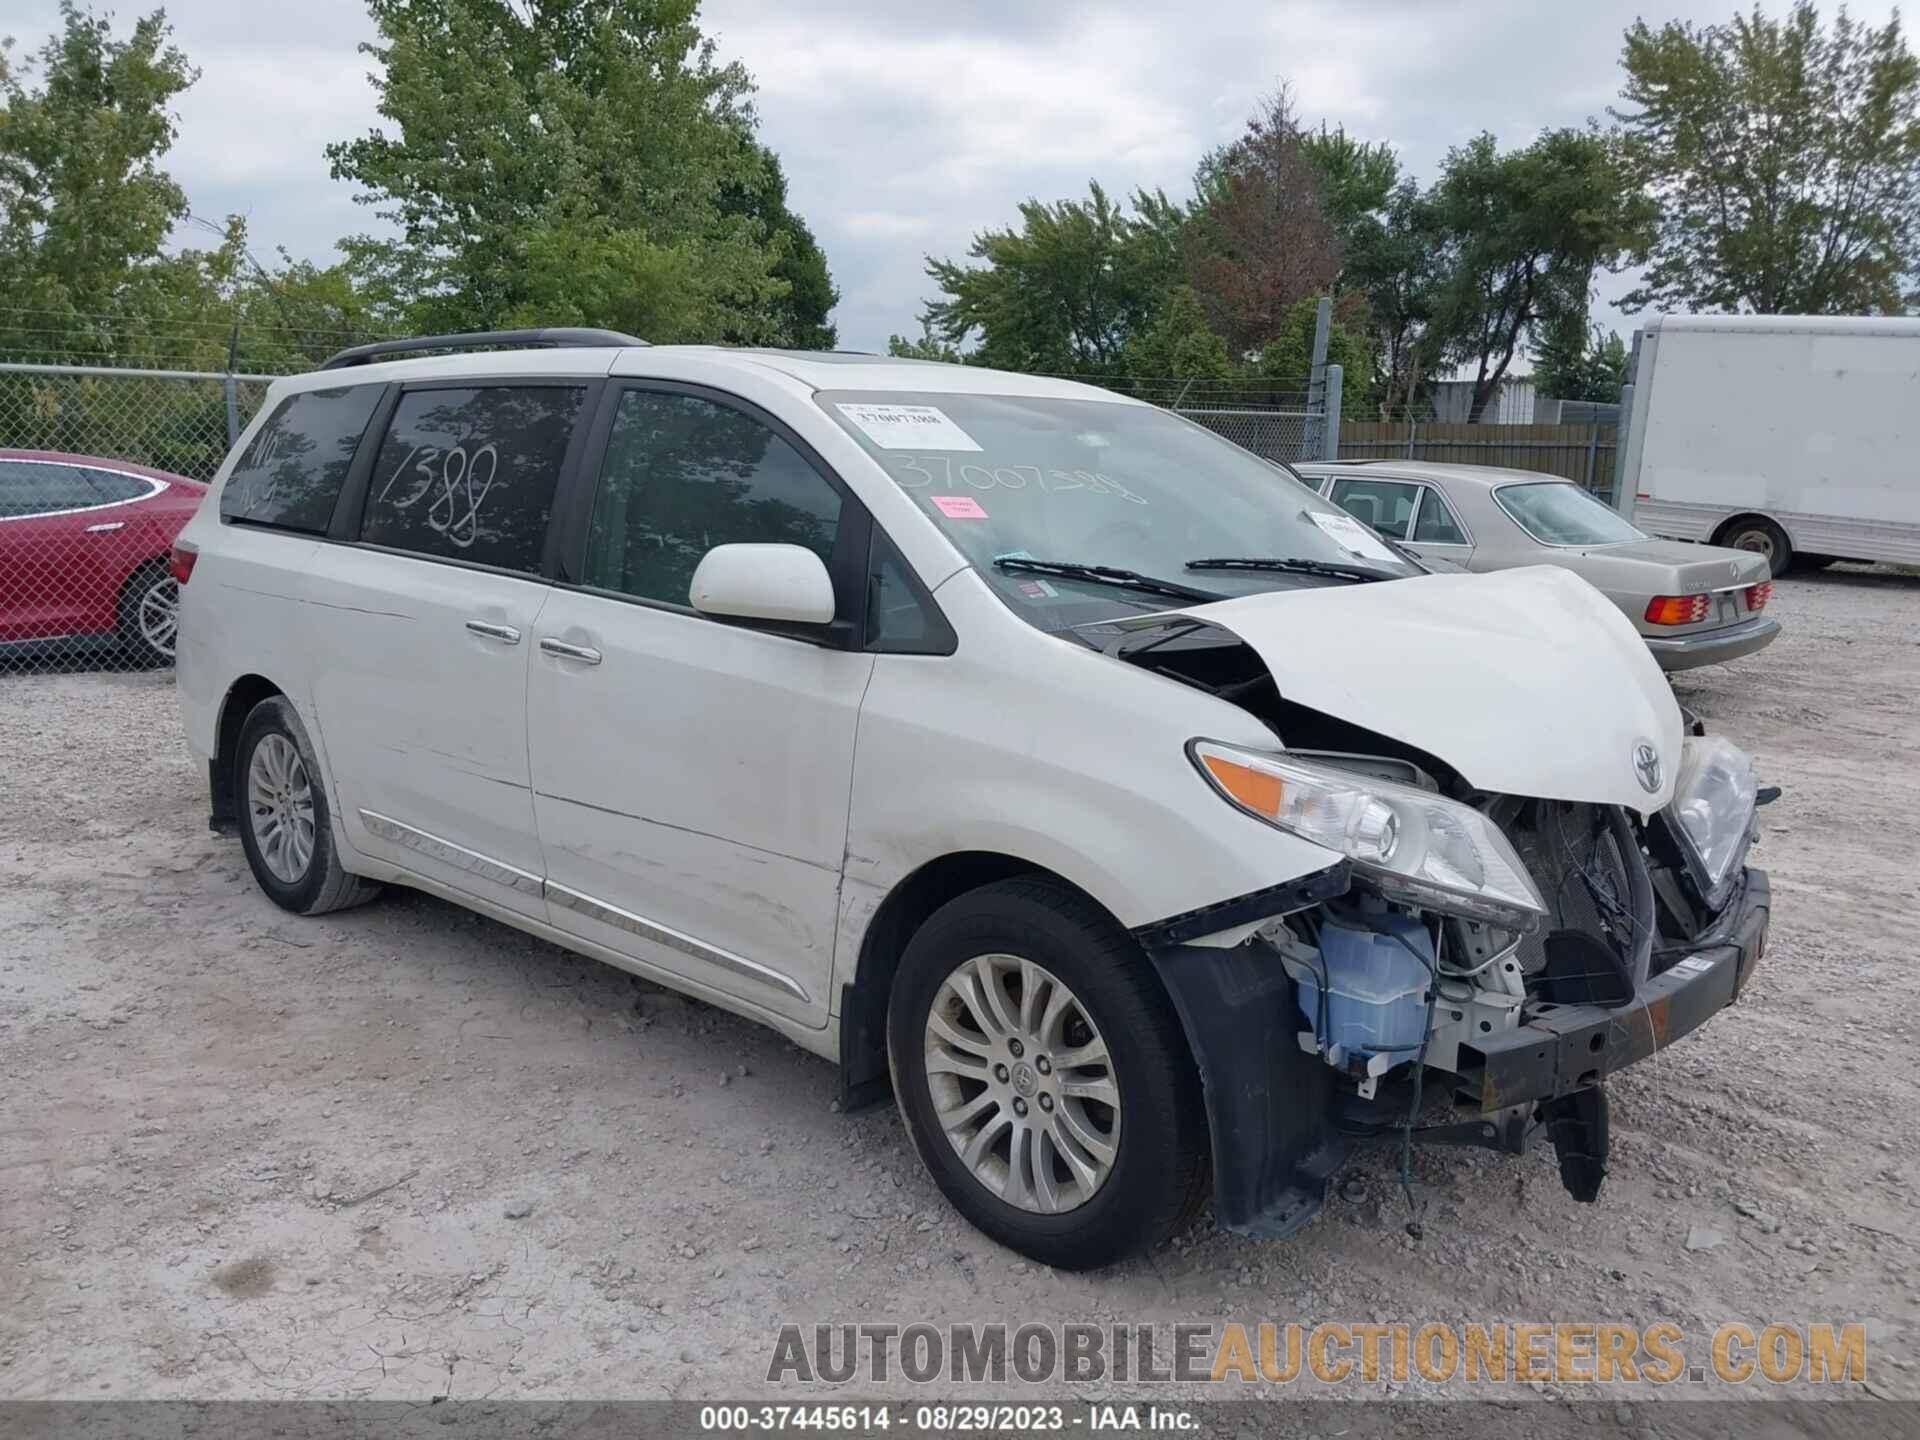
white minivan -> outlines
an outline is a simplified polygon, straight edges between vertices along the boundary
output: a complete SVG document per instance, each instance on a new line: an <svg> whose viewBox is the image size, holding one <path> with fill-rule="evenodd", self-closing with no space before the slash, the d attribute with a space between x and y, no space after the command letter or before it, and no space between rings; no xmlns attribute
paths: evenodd
<svg viewBox="0 0 1920 1440"><path fill-rule="evenodd" d="M1163 410L1067 381L867 356L648 345L604 331L535 331L386 342L276 383L179 542L178 687L191 747L208 762L215 828L237 830L257 882L282 908L313 915L407 884L767 1024L837 1064L847 1105L893 1097L936 1183L983 1232L1050 1265L1092 1267L1152 1243L1205 1201L1231 1229L1283 1236L1315 1214L1342 1159L1362 1143L1444 1141L1518 1152L1545 1129L1570 1191L1593 1199L1606 1166L1605 1080L1732 1002L1764 948L1768 880L1746 864L1759 790L1746 755L1689 729L1647 648L1613 604L1563 569L1432 575L1290 474Z"/></svg>

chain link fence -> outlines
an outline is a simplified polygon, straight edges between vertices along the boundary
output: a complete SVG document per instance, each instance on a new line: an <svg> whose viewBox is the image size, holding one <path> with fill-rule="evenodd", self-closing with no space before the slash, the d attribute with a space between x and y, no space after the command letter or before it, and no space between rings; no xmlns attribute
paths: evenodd
<svg viewBox="0 0 1920 1440"><path fill-rule="evenodd" d="M178 589L168 567L174 537L192 515L236 434L259 405L273 376L114 367L0 363L0 676L14 670L169 665L174 651Z"/></svg>

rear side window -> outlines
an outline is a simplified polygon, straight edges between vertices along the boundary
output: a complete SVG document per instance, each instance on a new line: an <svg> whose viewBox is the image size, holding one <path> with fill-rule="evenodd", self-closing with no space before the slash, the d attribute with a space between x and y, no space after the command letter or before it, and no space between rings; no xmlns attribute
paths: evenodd
<svg viewBox="0 0 1920 1440"><path fill-rule="evenodd" d="M1413 539L1417 542L1444 544L1468 544L1468 538L1437 490L1428 488L1423 495L1415 524Z"/></svg>
<svg viewBox="0 0 1920 1440"><path fill-rule="evenodd" d="M220 498L221 519L314 534L325 534L364 430L382 393L382 385L363 385L301 392L286 398L254 437L227 479Z"/></svg>
<svg viewBox="0 0 1920 1440"><path fill-rule="evenodd" d="M829 563L838 531L841 496L796 449L754 417L694 396L633 390L620 397L591 514L583 581L590 586L686 607L693 571L709 549L724 543L748 542L801 544Z"/></svg>
<svg viewBox="0 0 1920 1440"><path fill-rule="evenodd" d="M156 482L121 473L89 468L82 471L96 497L94 504L112 504L145 497L157 489Z"/></svg>
<svg viewBox="0 0 1920 1440"><path fill-rule="evenodd" d="M365 541L422 555L531 574L539 571L556 485L586 390L573 386L478 386L408 391L401 398L372 470L361 536Z"/></svg>
<svg viewBox="0 0 1920 1440"><path fill-rule="evenodd" d="M21 461L0 461L0 518L14 518L61 513L105 503L88 482L82 470L64 464Z"/></svg>

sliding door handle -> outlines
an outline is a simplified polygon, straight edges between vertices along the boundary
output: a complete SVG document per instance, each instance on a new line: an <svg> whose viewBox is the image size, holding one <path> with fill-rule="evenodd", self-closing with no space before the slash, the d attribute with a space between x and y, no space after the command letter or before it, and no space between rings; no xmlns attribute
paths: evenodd
<svg viewBox="0 0 1920 1440"><path fill-rule="evenodd" d="M597 649L591 647L572 644L549 637L539 640L539 647L543 652L562 658L588 665L599 665L603 658L602 653Z"/></svg>
<svg viewBox="0 0 1920 1440"><path fill-rule="evenodd" d="M465 628L471 633L512 645L518 644L521 638L521 630L511 626L469 619L465 623Z"/></svg>

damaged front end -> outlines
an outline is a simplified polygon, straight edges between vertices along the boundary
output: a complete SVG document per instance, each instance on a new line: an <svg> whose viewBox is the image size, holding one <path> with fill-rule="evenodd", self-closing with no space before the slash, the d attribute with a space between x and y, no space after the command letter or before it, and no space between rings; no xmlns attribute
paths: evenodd
<svg viewBox="0 0 1920 1440"><path fill-rule="evenodd" d="M1143 637L1136 627L1115 652L1160 671L1223 695L1267 720L1286 748L1265 752L1195 741L1190 757L1221 798L1259 820L1320 843L1340 858L1289 904L1220 906L1216 921L1191 916L1138 930L1175 1002L1204 1078L1215 1157L1216 1214L1230 1228L1261 1235L1287 1235L1317 1212L1332 1176L1355 1146L1380 1141L1471 1145L1520 1153L1545 1130L1571 1195L1595 1200L1607 1166L1606 1077L1666 1047L1736 999L1763 951L1771 901L1765 873L1745 866L1759 795L1749 759L1721 739L1697 736L1631 754L1646 799L1666 802L1644 813L1609 796L1587 801L1480 790L1438 756L1287 699L1269 670L1216 628L1192 626L1191 611L1172 631Z"/></svg>

